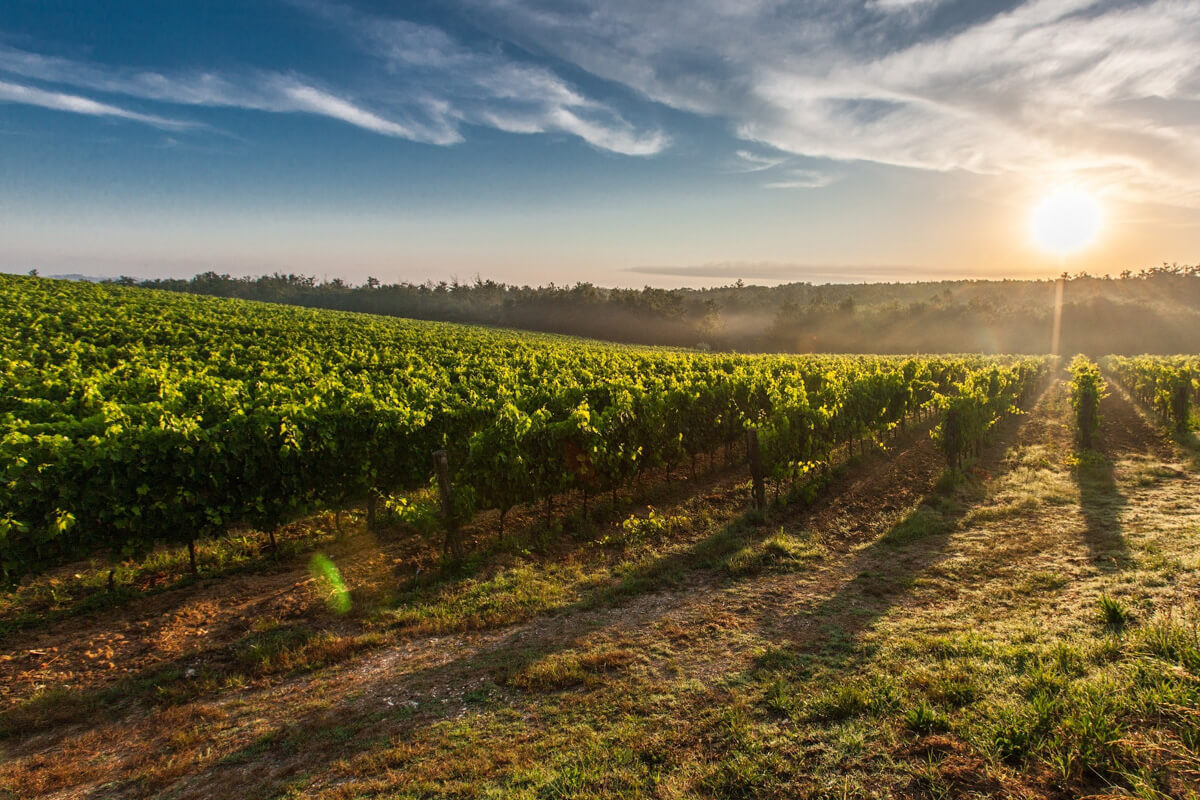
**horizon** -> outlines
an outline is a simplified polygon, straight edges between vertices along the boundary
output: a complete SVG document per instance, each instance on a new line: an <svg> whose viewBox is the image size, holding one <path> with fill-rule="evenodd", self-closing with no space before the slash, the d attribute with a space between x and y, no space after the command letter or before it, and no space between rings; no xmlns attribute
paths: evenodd
<svg viewBox="0 0 1200 800"><path fill-rule="evenodd" d="M621 290L664 289L669 291L698 292L727 289L771 289L804 286L816 289L830 287L908 286L968 283L1040 283L1053 284L1062 278L1069 282L1077 280L1113 281L1144 278L1158 271L1172 273L1181 269L1194 277L1200 266L1165 262L1157 265L1124 270L1116 274L1080 272L1043 276L996 276L948 275L929 277L908 277L892 280L830 280L753 278L749 279L711 275L699 278L696 282L667 286L657 286L650 282L622 285L600 284L584 280L535 284L509 282L478 274L466 277L452 275L445 278L401 279L394 281L380 281L380 287L404 285L413 286L446 284L471 285L490 282L510 289L571 288L578 285L590 285L602 290ZM189 281L211 274L223 279L253 281L275 277L311 278L319 286L335 281L341 276L319 275L311 273L284 272L235 274L209 270L189 275L174 276L159 274L135 275L103 275L74 272L44 274L37 266L24 271L0 266L0 275L39 277L44 279L103 283L132 280L141 288L155 288L144 284L159 281ZM371 275L361 281L343 279L348 289L367 288ZM661 274L634 268L628 272L650 277ZM679 278L690 277L680 273Z"/></svg>
<svg viewBox="0 0 1200 800"><path fill-rule="evenodd" d="M128 0L99 9L56 10L34 2L17 4L0 28L0 270L181 279L208 270L242 276L292 272L346 280L419 283L480 275L517 286L585 282L614 287L703 288L742 280L756 285L1052 278L1062 272L1101 275L1163 263L1193 263L1200 244L1200 68L1190 56L1200 45L1200 28L1186 2L871 0L855 4L810 1L784 11L770 4L697 3L683 19L637 3L477 2L395 4L309 0L152 4Z"/></svg>

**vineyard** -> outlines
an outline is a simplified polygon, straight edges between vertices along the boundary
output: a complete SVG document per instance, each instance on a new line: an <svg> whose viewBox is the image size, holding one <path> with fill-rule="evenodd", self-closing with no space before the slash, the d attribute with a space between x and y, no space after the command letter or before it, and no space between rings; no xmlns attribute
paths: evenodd
<svg viewBox="0 0 1200 800"><path fill-rule="evenodd" d="M546 335L167 293L142 288L1 277L0 490L0 797L522 797L1195 797L1200 789L1200 607L1200 450L1196 438L1200 361L1196 356L1073 358L1064 369L1055 357L750 355L629 347Z"/></svg>
<svg viewBox="0 0 1200 800"><path fill-rule="evenodd" d="M1099 406L1106 393L1107 387L1098 365L1083 355L1078 355L1073 359L1068 368L1071 378L1071 402L1075 413L1077 433L1081 444L1084 448L1091 448L1099 426Z"/></svg>
<svg viewBox="0 0 1200 800"><path fill-rule="evenodd" d="M1176 432L1186 432L1191 425L1192 410L1200 401L1200 357L1188 356L1149 356L1131 357L1111 356L1108 360L1109 368L1132 395L1156 414L1160 422Z"/></svg>
<svg viewBox="0 0 1200 800"><path fill-rule="evenodd" d="M117 558L137 557L160 543L189 544L243 526L266 532L315 509L338 509L428 485L434 478L433 452L445 451L452 493L448 513L458 519L488 508L504 514L519 504L552 505L561 495L615 493L655 470L695 469L698 458L732 457L749 427L759 432L763 471L779 487L826 468L835 451L881 439L916 415L941 414L935 434L955 468L1002 415L1027 401L1050 363L1040 358L929 357L743 356L627 348L484 329L176 295L139 289L6 277L0 281L3 356L0 395L0 565L8 582L77 557L106 552Z"/></svg>

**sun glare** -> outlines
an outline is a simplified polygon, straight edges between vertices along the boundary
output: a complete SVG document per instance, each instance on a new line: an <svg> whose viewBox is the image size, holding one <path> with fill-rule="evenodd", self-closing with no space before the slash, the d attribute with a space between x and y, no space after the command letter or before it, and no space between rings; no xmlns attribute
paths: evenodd
<svg viewBox="0 0 1200 800"><path fill-rule="evenodd" d="M1061 189L1047 196L1033 209L1030 220L1032 237L1038 246L1051 253L1062 255L1082 249L1093 242L1098 235L1102 220L1101 206L1094 197L1077 189Z"/></svg>

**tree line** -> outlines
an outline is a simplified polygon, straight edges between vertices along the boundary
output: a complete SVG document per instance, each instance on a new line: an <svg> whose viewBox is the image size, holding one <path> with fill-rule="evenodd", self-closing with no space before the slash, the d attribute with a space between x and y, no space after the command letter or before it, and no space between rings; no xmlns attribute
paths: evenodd
<svg viewBox="0 0 1200 800"><path fill-rule="evenodd" d="M460 322L573 335L629 343L750 352L922 353L926 352L1047 353L1055 310L1055 280L963 280L897 283L755 286L741 283L707 289L605 288L591 284L520 286L489 280L385 283L373 277L358 286L339 278L319 280L312 276L278 273L251 278L206 272L189 279L116 280L149 288L438 321ZM1200 352L1200 266L1163 265L1117 276L1065 275L1061 351L1093 355Z"/></svg>

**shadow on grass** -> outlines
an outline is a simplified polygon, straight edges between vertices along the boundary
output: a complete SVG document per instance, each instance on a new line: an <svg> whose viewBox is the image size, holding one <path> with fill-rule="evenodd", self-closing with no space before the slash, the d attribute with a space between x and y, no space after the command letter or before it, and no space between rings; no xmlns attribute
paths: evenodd
<svg viewBox="0 0 1200 800"><path fill-rule="evenodd" d="M460 707L470 706L481 685L514 685L512 679L533 664L578 647L590 634L613 628L635 628L654 624L670 609L659 602L636 603L631 601L692 576L718 575L722 581L733 582L755 571L732 559L748 547L759 544L774 528L754 515L735 514L731 521L692 545L636 566L615 580L587 588L576 601L540 615L536 626L515 626L471 643L448 659L427 667L400 660L381 674L346 674L345 680L353 684L353 694L309 707L297 696L295 709L279 716L270 733L212 763L197 769L169 791L180 796L208 795L247 796L272 795L284 789L298 773L319 774L338 762L405 737L407 732L450 719ZM250 637L234 645L188 656L130 679L119 690L64 697L77 722L102 705L109 720L125 717L125 710L152 702L164 704L186 703L199 696L187 677L188 665L209 662L229 665L202 676L207 683L197 685L205 696L226 691L247 671L246 658L254 660L255 647L276 654L283 667L270 674L289 674L325 666L338 671L338 657L321 658L334 644L306 653L312 632L278 633L279 642L261 642ZM91 796L129 796L168 789L124 776ZM920 535L915 521L891 531L878 546L904 547L909 535ZM893 588L863 584L856 590L885 597ZM327 684L336 694L342 679L337 671L331 673ZM245 763L270 764L270 769L246 770ZM363 648L387 642L362 642ZM280 765L294 765L294 769L275 769Z"/></svg>
<svg viewBox="0 0 1200 800"><path fill-rule="evenodd" d="M340 684L354 686L351 695L309 706L298 696L295 709L279 716L270 733L190 773L181 783L125 774L88 796L97 797L135 796L169 790L184 797L197 795L274 796L301 774L317 774L342 760L381 746L418 728L451 719L455 711L477 702L488 693L479 686L508 686L513 692L522 684L516 679L530 666L572 654L590 634L614 628L633 628L654 624L667 610L661 602L636 603L636 599L693 576L717 576L720 581L736 581L764 565L733 564L732 558L765 538L772 529L755 514L736 513L729 522L692 545L636 567L616 580L588 588L576 602L540 615L537 627L517 626L488 635L483 644L471 642L451 659L432 665L399 662L382 675L365 678L348 671L345 684L338 671L355 669L353 665L337 666L350 651L395 641L322 639L318 631L290 627L251 635L231 645L191 654L133 676L110 688L81 692L57 692L28 707L0 718L12 745L20 746L20 739L47 731L70 735L70 723L84 723L100 715L110 722L136 718L135 712L190 703L197 699L224 696L256 677L296 675L325 667L333 671L323 680L337 695ZM147 730L144 742L130 742L130 746L160 750L157 731ZM271 769L246 770L246 763L271 764Z"/></svg>
<svg viewBox="0 0 1200 800"><path fill-rule="evenodd" d="M10 740L93 719L99 713L113 722L148 708L162 708L213 697L264 678L296 675L337 663L342 657L366 648L395 641L395 635L377 632L336 636L327 629L347 629L336 617L317 617L248 634L233 642L186 653L168 662L157 664L104 686L84 689L52 689L0 714L0 740ZM686 549L676 551L626 571L616 579L587 589L577 601L560 607L539 608L529 615L553 617L578 614L620 603L679 583L687 571L719 566L723 558L760 533L745 514L737 514L727 524ZM485 656L480 663L494 672L499 680L554 650L527 645L519 634L509 642L506 636L494 655ZM402 594L414 599L473 577L489 567L484 551L456 569L424 581L413 581ZM360 599L352 616L362 618L396 603L396 595ZM685 498L711 488L711 483L678 483L653 494ZM494 629L526 622L525 616L468 628ZM599 627L599 622L572 630L576 639ZM354 540L344 540L341 547L353 549ZM569 542L569 551L577 550L581 542ZM715 480L729 477L724 469ZM740 494L735 487L728 494Z"/></svg>
<svg viewBox="0 0 1200 800"><path fill-rule="evenodd" d="M780 638L797 653L815 655L840 669L864 656L857 645L860 635L908 595L918 578L931 567L945 559L950 538L973 507L985 498L982 484L964 476L947 474L922 497L913 510L858 552L847 566L855 576L841 585L835 592L809 609L801 618L791 620ZM1003 419L968 472L977 472L997 478L1013 466L1003 457L1011 444L1021 441L1031 416L1021 415ZM1035 407L1046 404L1056 384L1049 385L1034 403Z"/></svg>
<svg viewBox="0 0 1200 800"><path fill-rule="evenodd" d="M528 668L569 655L592 634L612 629L636 629L654 624L688 598L664 602L633 602L666 586L703 575L731 585L761 569L771 569L771 558L786 559L790 554L760 547L778 525L766 523L756 514L739 514L715 532L692 545L634 568L620 579L587 589L577 601L540 616L536 626L516 626L440 664L413 668L401 662L386 675L355 686L354 699L340 700L315 710L301 710L280 723L274 735L259 739L198 772L170 791L181 796L227 790L242 795L270 795L283 789L287 783L276 770L245 770L245 763L294 764L307 775L321 774L335 763L407 738L409 732L452 719L487 693L479 687L507 686L506 693L521 686L520 677ZM914 536L928 541L915 517L892 530L875 546L905 548ZM745 564L737 557L749 548L769 551L763 563ZM864 581L843 591L887 595L891 588L871 585ZM525 701L512 699L514 706Z"/></svg>
<svg viewBox="0 0 1200 800"><path fill-rule="evenodd" d="M1106 568L1121 569L1128 565L1130 557L1120 518L1127 500L1117 483L1114 473L1114 463L1126 456L1143 457L1149 452L1162 459L1171 459L1171 453L1161 431L1148 420L1128 393L1118 387L1101 401L1100 435L1096 450L1081 452L1074 477L1080 493L1080 504L1085 523L1084 537L1093 561ZM1187 443L1177 439L1178 443L1187 448Z"/></svg>
<svg viewBox="0 0 1200 800"><path fill-rule="evenodd" d="M41 733L58 726L89 721L101 715L110 722L140 708L162 708L179 705L241 687L263 678L303 674L343 660L355 653L387 643L385 637L377 633L338 635L317 624L290 623L278 625L250 633L233 643L185 654L171 661L148 668L106 686L84 689L51 688L17 707L0 712L0 742Z"/></svg>
<svg viewBox="0 0 1200 800"><path fill-rule="evenodd" d="M248 574L272 574L294 568L306 556L323 547L347 547L347 540L339 541L318 525L309 525L307 534L292 536L279 532L277 549L271 549L265 540L265 534L250 532L202 541L200 545L201 573L193 576L188 569L186 549L180 546L152 554L146 561L131 565L127 563L98 566L94 562L77 566L80 578L66 590L71 596L55 608L36 603L45 599L37 598L27 607L0 619L0 643L17 634L49 627L61 621L120 608L155 597L165 610L193 599L192 594L183 590L204 585L208 582ZM104 587L104 577L110 569L115 571L115 583L111 589ZM36 583L25 591L35 592L41 587ZM71 574L70 565L56 572Z"/></svg>
<svg viewBox="0 0 1200 800"><path fill-rule="evenodd" d="M1079 458L1079 462L1074 471L1074 477L1080 493L1080 509L1084 519L1085 526L1083 535L1093 562L1102 565L1110 565L1114 569L1122 569L1129 564L1129 552L1122 530L1120 515L1126 503L1125 497L1119 490L1115 479L1112 462L1104 454L1094 451L1084 451Z"/></svg>
<svg viewBox="0 0 1200 800"><path fill-rule="evenodd" d="M702 581L711 585L741 580L762 572L791 571L820 558L825 548L821 543L783 533L823 505L830 503L858 480L880 480L873 466L888 465L893 480L907 481L915 477L895 467L896 453L881 448L854 455L806 481L787 487L785 503L772 503L765 514L748 509L749 480L730 482L728 471L718 476L724 483L721 493L708 495L697 515L701 518L716 516L726 521L697 540L672 546L672 533L661 534L665 552L631 558L623 543L610 551L594 537L585 542L580 536L564 537L560 555L576 555L589 545L602 547L594 574L571 584L567 593L576 599L555 598L542 605L536 601L507 620L488 591L490 579L501 578L501 593L511 594L511 587L502 580L514 574L495 562L496 549L475 554L456 569L433 573L423 580L411 580L386 603L396 610L397 626L407 634L442 634L497 628L526 621L534 616L559 616L629 602L640 596ZM929 447L929 419L900 434L893 442L902 454L919 444ZM670 519L679 510L689 526L692 508L682 502L662 519ZM438 624L448 609L453 620L449 625ZM698 498L700 493L692 490L682 501ZM472 607L476 604L484 609L480 620ZM531 559L527 567L537 570L540 562ZM606 569L610 572L603 580L595 576ZM532 584L526 595L532 596L538 587Z"/></svg>

